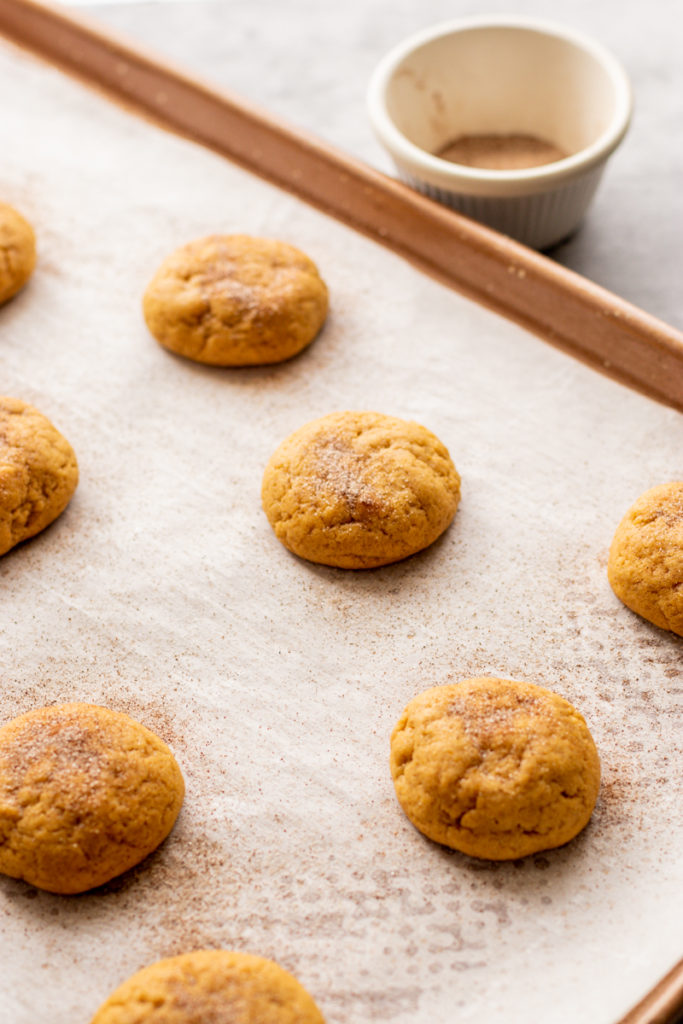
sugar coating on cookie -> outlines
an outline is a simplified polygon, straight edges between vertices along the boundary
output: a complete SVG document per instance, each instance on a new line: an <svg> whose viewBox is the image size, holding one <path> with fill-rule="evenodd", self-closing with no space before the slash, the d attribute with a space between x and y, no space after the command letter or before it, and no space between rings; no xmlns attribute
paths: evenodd
<svg viewBox="0 0 683 1024"><path fill-rule="evenodd" d="M262 487L262 506L278 538L291 552L311 561L337 567L357 569L376 567L403 559L430 545L451 523L460 499L460 478L444 444L422 425L374 412L336 412L309 423L288 437L276 450L265 469Z"/></svg>
<svg viewBox="0 0 683 1024"><path fill-rule="evenodd" d="M245 953L219 950L190 953L163 960L143 969L124 982L97 1011L90 1024L324 1024L323 1016L310 995L294 977L273 961Z"/></svg>
<svg viewBox="0 0 683 1024"><path fill-rule="evenodd" d="M123 713L84 703L72 703L36 709L0 727L0 872L54 893L80 893L100 885L139 863L167 837L178 815L185 794L182 774L168 746L153 732Z"/></svg>
<svg viewBox="0 0 683 1024"><path fill-rule="evenodd" d="M390 765L398 800L411 823L431 839L472 856L496 860L514 859L565 844L581 831L588 822L597 798L600 780L600 765L597 750L583 717L561 696L530 683L487 677L431 688L410 701L392 733Z"/></svg>
<svg viewBox="0 0 683 1024"><path fill-rule="evenodd" d="M5 553L17 544L37 534L55 520L67 506L78 484L78 469L76 457L72 447L47 418L31 405L13 397L0 397L0 555Z"/></svg>
<svg viewBox="0 0 683 1024"><path fill-rule="evenodd" d="M617 528L610 549L608 564L608 578L614 592L627 607L659 627L683 636L683 480L657 486L643 493L626 514Z"/></svg>
<svg viewBox="0 0 683 1024"><path fill-rule="evenodd" d="M29 223L12 206L0 202L0 305L12 297L26 284L34 269L36 261L36 247L34 231Z"/></svg>
<svg viewBox="0 0 683 1024"><path fill-rule="evenodd" d="M244 235L214 235L190 243L178 249L164 261L146 290L143 301L143 311L149 329L160 344L178 354L202 363L220 366L240 366L273 363L288 359L301 351L316 337L326 317L328 306L328 291L314 263L303 252L283 242Z"/></svg>

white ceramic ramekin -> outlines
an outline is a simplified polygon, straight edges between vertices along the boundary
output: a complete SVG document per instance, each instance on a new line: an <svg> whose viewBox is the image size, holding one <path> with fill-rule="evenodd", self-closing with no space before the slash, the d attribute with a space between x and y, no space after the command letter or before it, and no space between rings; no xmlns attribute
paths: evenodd
<svg viewBox="0 0 683 1024"><path fill-rule="evenodd" d="M401 178L414 188L533 247L546 248L564 239L578 226L592 198L608 158L621 141L629 125L632 108L631 89L624 70L612 54L596 42L564 27L530 18L491 16L447 22L414 35L391 51L374 71L368 91L369 114L376 134L393 159ZM470 134L535 135L557 146L569 155L553 163L517 170L490 170L456 164L435 156L457 136Z"/></svg>

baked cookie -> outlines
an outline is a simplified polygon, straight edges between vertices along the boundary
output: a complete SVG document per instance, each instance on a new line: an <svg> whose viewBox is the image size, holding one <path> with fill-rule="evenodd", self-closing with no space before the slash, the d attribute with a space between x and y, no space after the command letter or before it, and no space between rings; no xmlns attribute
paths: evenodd
<svg viewBox="0 0 683 1024"><path fill-rule="evenodd" d="M280 362L297 354L316 337L327 315L328 293L315 265L303 252L283 242L242 235L221 236L215 235L192 242L178 249L164 261L146 290L143 301L144 316L151 333L165 347L178 354L202 363L220 366L241 366Z"/></svg>
<svg viewBox="0 0 683 1024"><path fill-rule="evenodd" d="M475 857L499 860L514 859L565 844L587 825L598 795L601 763L584 719L564 698L530 683L484 677L432 688L410 701L391 736L391 770L399 802L410 821L429 838Z"/></svg>
<svg viewBox="0 0 683 1024"><path fill-rule="evenodd" d="M617 528L610 549L608 564L608 578L614 592L627 607L659 627L683 636L683 480L657 486L643 493L626 514Z"/></svg>
<svg viewBox="0 0 683 1024"><path fill-rule="evenodd" d="M325 1024L322 1015L311 997L296 979L273 961L243 953L218 950L195 952L163 960L141 970L122 984L97 1011L90 1024Z"/></svg>
<svg viewBox="0 0 683 1024"><path fill-rule="evenodd" d="M72 703L33 710L0 727L0 872L55 893L79 893L100 885L140 862L160 844L171 831L183 801L184 784L181 772L169 748L159 737L127 715L90 704Z"/></svg>
<svg viewBox="0 0 683 1024"><path fill-rule="evenodd" d="M0 397L0 556L20 542L37 534L57 518L67 505L78 484L78 468L75 454L70 445L45 416L32 406L16 398Z"/></svg>
<svg viewBox="0 0 683 1024"><path fill-rule="evenodd" d="M444 445L436 436L419 424L372 412L336 412L309 423L288 437L273 454L266 468L262 486L262 506L279 540L291 551L308 560L327 565L353 569L370 568L400 560L430 545L450 525L460 498L460 478Z"/></svg>
<svg viewBox="0 0 683 1024"><path fill-rule="evenodd" d="M36 251L35 236L31 226L13 207L0 202L0 305L12 297L25 285L32 273L36 262Z"/></svg>

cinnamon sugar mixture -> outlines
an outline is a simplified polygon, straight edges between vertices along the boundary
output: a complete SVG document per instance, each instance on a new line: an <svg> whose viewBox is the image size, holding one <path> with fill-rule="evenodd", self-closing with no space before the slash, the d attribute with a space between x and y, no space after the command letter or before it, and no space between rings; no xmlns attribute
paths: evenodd
<svg viewBox="0 0 683 1024"><path fill-rule="evenodd" d="M536 136L523 134L468 134L457 137L436 154L442 159L463 165L495 170L520 169L548 164L566 158L569 154L550 142Z"/></svg>

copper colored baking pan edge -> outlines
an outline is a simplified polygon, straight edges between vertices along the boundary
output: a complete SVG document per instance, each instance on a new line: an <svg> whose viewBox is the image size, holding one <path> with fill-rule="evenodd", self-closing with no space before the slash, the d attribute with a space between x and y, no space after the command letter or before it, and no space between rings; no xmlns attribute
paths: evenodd
<svg viewBox="0 0 683 1024"><path fill-rule="evenodd" d="M30 0L0 0L0 32L4 37L69 72L159 124L212 149L402 255L428 273L625 384L683 411L683 333L539 254L445 208L302 131L289 128L239 98L217 90L83 18ZM681 960L618 1024L676 1024L683 1019L683 964Z"/></svg>
<svg viewBox="0 0 683 1024"><path fill-rule="evenodd" d="M216 151L404 256L423 270L621 382L683 411L683 333L547 258L444 207L311 136L284 125L236 97L217 90L85 20L30 0L0 0L0 32L14 42L98 87L145 116Z"/></svg>
<svg viewBox="0 0 683 1024"><path fill-rule="evenodd" d="M668 973L629 1013L616 1024L679 1024L683 1019L683 960L680 960Z"/></svg>

